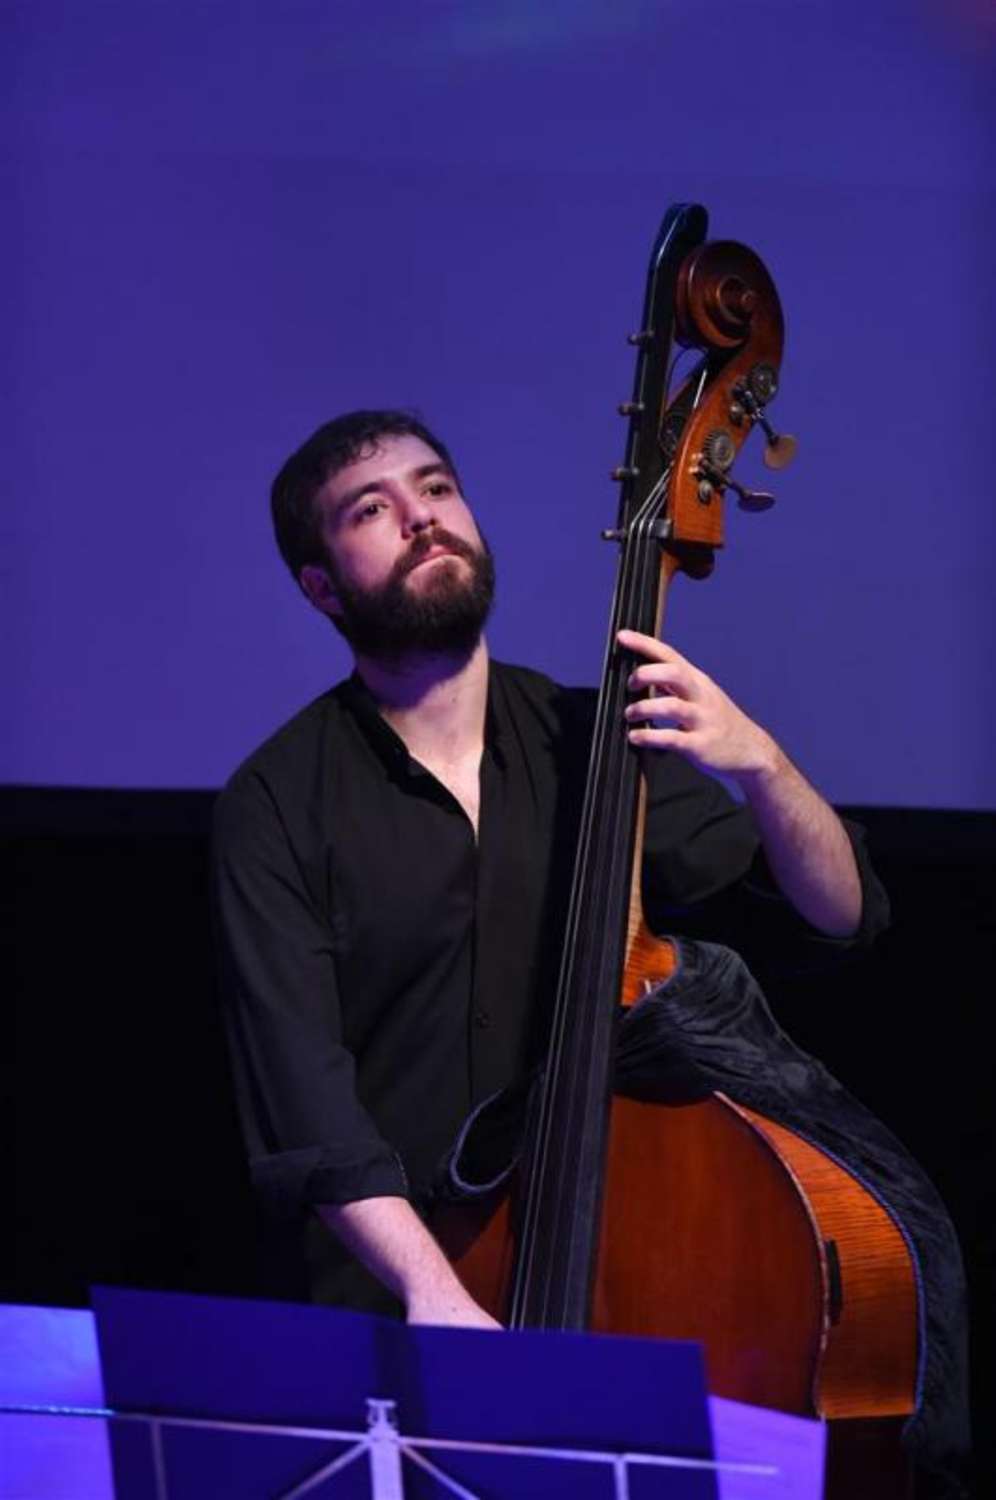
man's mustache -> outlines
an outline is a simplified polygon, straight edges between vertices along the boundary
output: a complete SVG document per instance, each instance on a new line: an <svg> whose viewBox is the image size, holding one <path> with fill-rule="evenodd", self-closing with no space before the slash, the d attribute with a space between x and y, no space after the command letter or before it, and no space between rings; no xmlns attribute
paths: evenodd
<svg viewBox="0 0 996 1500"><path fill-rule="evenodd" d="M393 572L396 579L402 578L416 567L435 549L442 547L451 553L471 562L475 562L480 552L463 539L437 526L430 531L422 531L417 534L405 555L396 562Z"/></svg>

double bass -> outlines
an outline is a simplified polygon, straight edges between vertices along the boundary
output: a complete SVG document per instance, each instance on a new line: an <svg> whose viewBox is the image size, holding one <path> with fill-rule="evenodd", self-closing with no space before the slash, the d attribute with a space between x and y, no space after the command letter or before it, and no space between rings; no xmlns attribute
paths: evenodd
<svg viewBox="0 0 996 1500"><path fill-rule="evenodd" d="M535 1092L525 1156L513 1185L459 1218L444 1215L435 1228L473 1297L509 1326L637 1334L701 1340L712 1393L831 1422L829 1495L903 1496L908 1482L897 1433L917 1400L917 1287L907 1238L879 1197L811 1140L720 1092L682 1101L620 1095L612 1088L618 1015L666 982L676 970L676 944L652 933L644 916L639 883L645 796L638 753L627 744L623 716L633 661L616 642L621 628L659 636L669 583L677 573L705 579L724 540L724 498L734 492L747 512L766 509L772 497L741 486L730 473L739 449L755 426L765 433L768 466L785 467L795 442L775 432L765 411L777 392L784 336L779 296L760 258L742 244L707 240L707 214L698 204L671 207L654 243L647 280L632 399L620 408L629 423L617 521L605 535L619 546L619 561L546 1066ZM674 391L669 388L678 348L695 350L699 360Z"/></svg>

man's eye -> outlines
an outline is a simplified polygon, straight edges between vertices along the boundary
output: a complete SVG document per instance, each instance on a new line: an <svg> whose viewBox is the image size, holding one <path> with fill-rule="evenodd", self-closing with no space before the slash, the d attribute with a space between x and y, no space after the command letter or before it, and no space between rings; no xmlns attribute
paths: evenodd
<svg viewBox="0 0 996 1500"><path fill-rule="evenodd" d="M427 487L426 493L435 498L445 495L453 493L453 486L451 482L443 480L437 480Z"/></svg>
<svg viewBox="0 0 996 1500"><path fill-rule="evenodd" d="M358 524L371 519L377 515L381 509L381 502L375 501L371 501L360 507L354 514L354 523Z"/></svg>

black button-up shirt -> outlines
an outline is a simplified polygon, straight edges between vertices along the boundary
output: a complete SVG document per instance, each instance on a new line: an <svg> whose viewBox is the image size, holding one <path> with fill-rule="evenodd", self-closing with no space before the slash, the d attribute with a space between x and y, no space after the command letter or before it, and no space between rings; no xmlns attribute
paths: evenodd
<svg viewBox="0 0 996 1500"><path fill-rule="evenodd" d="M530 1067L541 1049L555 983L595 706L593 691L561 688L533 671L491 664L478 840L460 804L431 773L414 761L355 676L315 700L253 754L234 775L216 805L215 893L226 1004L238 1100L255 1182L272 1214L294 1218L305 1205L387 1195L422 1196L469 1109ZM647 755L649 798L644 875L645 903L654 926L683 909L749 886L758 876L758 837L750 812L676 755ZM858 849L866 892L865 933L882 922L885 902Z"/></svg>

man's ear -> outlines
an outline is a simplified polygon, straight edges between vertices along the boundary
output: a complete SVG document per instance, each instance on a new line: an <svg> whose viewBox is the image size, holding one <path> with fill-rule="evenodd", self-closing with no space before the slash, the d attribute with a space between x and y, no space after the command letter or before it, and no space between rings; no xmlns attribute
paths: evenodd
<svg viewBox="0 0 996 1500"><path fill-rule="evenodd" d="M326 569L316 564L307 564L301 570L298 576L299 585L311 604L320 612L328 616L339 615L341 610L337 593Z"/></svg>

